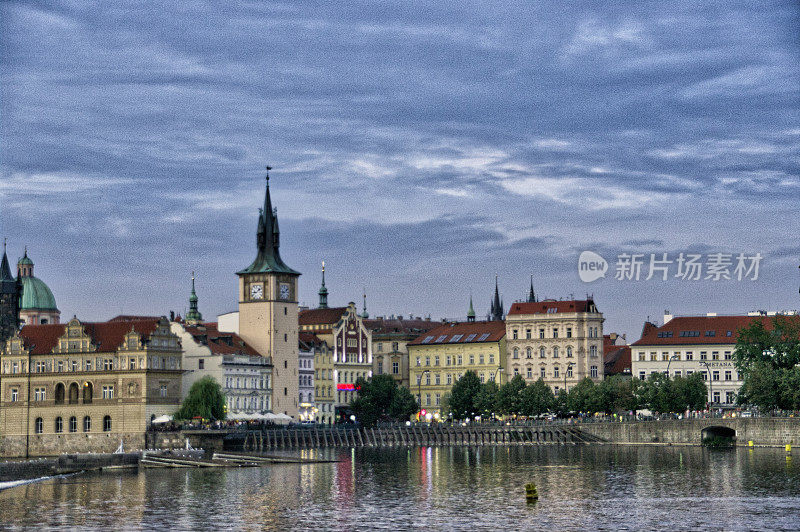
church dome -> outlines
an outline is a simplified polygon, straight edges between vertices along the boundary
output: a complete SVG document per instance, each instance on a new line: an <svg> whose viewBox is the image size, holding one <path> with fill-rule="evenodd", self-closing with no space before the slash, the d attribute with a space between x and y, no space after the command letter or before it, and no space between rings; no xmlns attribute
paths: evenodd
<svg viewBox="0 0 800 532"><path fill-rule="evenodd" d="M41 280L33 276L21 277L23 289L22 298L20 310L58 310L56 304L54 296L48 286Z"/></svg>

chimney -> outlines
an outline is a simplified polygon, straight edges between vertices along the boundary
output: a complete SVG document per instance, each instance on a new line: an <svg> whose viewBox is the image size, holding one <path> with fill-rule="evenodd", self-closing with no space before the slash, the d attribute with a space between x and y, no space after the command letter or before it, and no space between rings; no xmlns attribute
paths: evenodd
<svg viewBox="0 0 800 532"><path fill-rule="evenodd" d="M705 314L707 315L705 316L710 317L716 317L717 315L717 313L715 312L709 312Z"/></svg>
<svg viewBox="0 0 800 532"><path fill-rule="evenodd" d="M664 313L664 319L663 324L665 325L670 321L672 320L674 316L671 314L669 310L665 310Z"/></svg>

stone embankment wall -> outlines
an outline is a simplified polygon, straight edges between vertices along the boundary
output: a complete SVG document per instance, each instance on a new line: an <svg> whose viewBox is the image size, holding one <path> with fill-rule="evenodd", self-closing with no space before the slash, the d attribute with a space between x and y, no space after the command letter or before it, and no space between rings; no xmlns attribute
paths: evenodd
<svg viewBox="0 0 800 532"><path fill-rule="evenodd" d="M0 481L23 480L71 473L80 471L95 470L108 467L137 466L142 453L121 453L119 454L71 454L60 456L56 458L46 458L29 461L12 461L0 463Z"/></svg>
<svg viewBox="0 0 800 532"><path fill-rule="evenodd" d="M612 423L585 423L577 425L582 432L593 435L610 443L633 444L701 444L703 430L715 427L726 427L736 431L736 444L747 445L750 440L756 445L782 446L786 444L800 445L800 418L737 418L735 419L696 419Z"/></svg>
<svg viewBox="0 0 800 532"><path fill-rule="evenodd" d="M58 434L32 434L28 436L20 435L0 435L0 457L9 458L41 457L56 456L67 453L112 453L117 449L122 441L126 450L141 450L146 448L145 433L121 433L117 432L101 433L66 432Z"/></svg>

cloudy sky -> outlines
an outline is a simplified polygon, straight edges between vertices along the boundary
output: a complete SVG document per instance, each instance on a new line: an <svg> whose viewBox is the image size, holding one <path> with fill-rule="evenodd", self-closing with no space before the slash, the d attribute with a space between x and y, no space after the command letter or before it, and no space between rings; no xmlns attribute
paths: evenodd
<svg viewBox="0 0 800 532"><path fill-rule="evenodd" d="M263 199L264 165L272 165L272 190L282 229L282 257L301 273L301 302L316 304L320 261L326 260L331 305L359 301L365 288L369 313L463 317L472 292L479 315L486 313L496 274L506 305L525 296L531 274L541 298L594 297L606 317L605 329L638 338L645 317L659 318L666 308L677 314L799 308L800 254L800 8L796 2L673 2L401 3L393 5L292 2L210 2L1 2L0 10L0 232L9 238L9 254L14 261L27 245L38 275L51 286L64 318L107 319L118 313L163 314L186 309L192 269L196 271L201 310L207 319L236 308L236 272L254 257L257 208ZM758 279L686 280L669 275L645 281L650 253L674 260L681 253L762 255ZM607 277L585 284L578 276L578 255L588 249L609 262ZM618 255L644 254L641 280L614 278Z"/></svg>

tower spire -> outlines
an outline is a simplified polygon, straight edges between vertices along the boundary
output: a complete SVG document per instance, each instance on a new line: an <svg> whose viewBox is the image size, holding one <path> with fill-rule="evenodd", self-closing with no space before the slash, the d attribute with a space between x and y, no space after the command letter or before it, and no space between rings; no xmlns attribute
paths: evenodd
<svg viewBox="0 0 800 532"><path fill-rule="evenodd" d="M363 292L363 307L362 318L366 319L370 317L367 311L366 304L366 292L364 287Z"/></svg>
<svg viewBox="0 0 800 532"><path fill-rule="evenodd" d="M495 293L490 308L490 319L493 321L502 321L504 314L503 308L503 304L500 298L499 293L498 275L496 273L495 284Z"/></svg>
<svg viewBox="0 0 800 532"><path fill-rule="evenodd" d="M319 295L319 308L322 309L328 308L327 298L328 294L328 291L325 284L325 262L323 259L322 264L322 283L318 293Z"/></svg>
<svg viewBox="0 0 800 532"><path fill-rule="evenodd" d="M467 315L467 321L470 322L474 322L476 317L476 314L474 310L473 303L472 295L470 292L469 305L469 309Z"/></svg>
<svg viewBox="0 0 800 532"><path fill-rule="evenodd" d="M189 301L189 309L186 315L186 322L188 323L195 324L202 321L202 315L198 309L198 297L195 290L195 273L196 272L192 271L192 287L190 296Z"/></svg>
<svg viewBox="0 0 800 532"><path fill-rule="evenodd" d="M537 302L533 284L533 275L531 275L530 287L528 296L527 301L528 302Z"/></svg>

